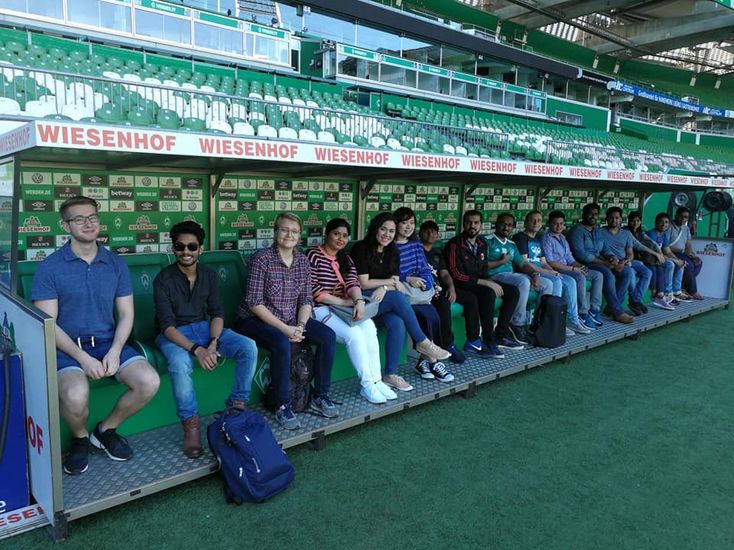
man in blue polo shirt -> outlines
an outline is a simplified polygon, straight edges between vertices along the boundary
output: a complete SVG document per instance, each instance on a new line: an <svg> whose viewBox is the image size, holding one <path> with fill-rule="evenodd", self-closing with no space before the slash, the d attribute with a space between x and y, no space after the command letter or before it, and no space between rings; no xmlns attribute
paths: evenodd
<svg viewBox="0 0 734 550"><path fill-rule="evenodd" d="M124 461L132 457L133 453L126 440L115 432L117 427L151 400L159 386L159 375L138 352L126 344L132 328L134 318L132 287L128 269L124 261L96 241L100 231L97 203L91 198L78 196L65 201L60 208L62 226L70 235L69 241L40 264L34 277L31 296L34 304L56 320L57 373L61 415L69 427L72 437L70 448L63 464L64 471L70 474L79 474L87 470L89 443L102 450L113 460ZM113 376L128 387L105 419L97 423L90 436L87 432L89 387L88 379L100 379ZM117 310L117 323L113 311Z"/></svg>

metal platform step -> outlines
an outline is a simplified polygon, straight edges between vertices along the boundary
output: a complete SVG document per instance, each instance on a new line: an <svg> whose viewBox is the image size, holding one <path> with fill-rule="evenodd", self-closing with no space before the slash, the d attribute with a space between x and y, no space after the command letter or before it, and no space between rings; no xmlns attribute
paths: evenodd
<svg viewBox="0 0 734 550"><path fill-rule="evenodd" d="M649 313L636 319L632 325L624 325L610 321L590 335L577 335L567 339L566 345L552 349L530 347L521 351L509 351L502 360L482 359L470 356L464 364L450 366L456 380L450 383L421 379L409 365L404 365L400 372L416 388L410 392L398 392L398 399L383 405L372 405L359 396L359 383L357 378L333 383L332 398L341 402L339 418L327 419L307 413L298 414L303 428L296 431L287 431L280 428L272 413L259 409L268 420L278 441L286 448L313 441L320 446L327 435L443 397L462 392L472 392L476 386L597 347L726 306L727 300L707 299L703 301L681 305L671 312L651 307ZM102 451L92 453L88 472L78 476L63 475L64 511L70 521L204 476L217 470L217 462L208 450L199 459L187 459L181 452L181 427L177 424L133 436L129 440L135 452L134 459L124 463L110 461ZM202 424L207 425L212 418L206 418Z"/></svg>

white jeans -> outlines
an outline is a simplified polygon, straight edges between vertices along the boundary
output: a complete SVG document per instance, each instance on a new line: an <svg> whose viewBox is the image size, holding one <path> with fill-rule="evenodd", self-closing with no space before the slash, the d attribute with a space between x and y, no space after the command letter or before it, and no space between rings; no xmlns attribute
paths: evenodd
<svg viewBox="0 0 734 550"><path fill-rule="evenodd" d="M375 325L371 319L365 320L353 326L349 325L332 312L328 306L317 306L313 309L316 320L322 322L332 329L336 335L337 342L345 344L350 359L360 379L361 386L366 387L382 379L381 378L380 350Z"/></svg>

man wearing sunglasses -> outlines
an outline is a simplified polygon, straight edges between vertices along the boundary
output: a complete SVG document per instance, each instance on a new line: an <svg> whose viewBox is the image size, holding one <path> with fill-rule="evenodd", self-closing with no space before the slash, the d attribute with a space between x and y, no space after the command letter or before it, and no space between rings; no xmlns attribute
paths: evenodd
<svg viewBox="0 0 734 550"><path fill-rule="evenodd" d="M166 358L177 412L184 430L183 451L188 458L198 458L202 452L198 408L192 375L195 358L204 371L212 371L218 367L220 358L231 358L235 360L234 383L226 403L228 407L244 410L249 397L256 364L257 350L254 340L224 328L224 311L219 293L217 273L198 262L206 234L202 227L194 221L187 220L174 225L169 231L176 262L161 271L154 280L154 297L157 323L160 333L155 342Z"/></svg>
<svg viewBox="0 0 734 550"><path fill-rule="evenodd" d="M124 461L132 457L133 452L125 439L116 433L118 426L149 402L159 387L159 375L140 354L126 343L132 329L134 316L132 284L126 262L96 241L101 230L96 200L83 196L76 196L65 201L60 208L62 226L69 234L69 240L39 265L34 277L31 298L37 307L55 319L56 357L60 411L73 437L62 468L69 474L80 474L88 469L89 443L102 450L113 460ZM118 399L109 415L97 424L90 435L87 430L89 415L89 379L113 378L129 387ZM114 309L118 314L115 322Z"/></svg>

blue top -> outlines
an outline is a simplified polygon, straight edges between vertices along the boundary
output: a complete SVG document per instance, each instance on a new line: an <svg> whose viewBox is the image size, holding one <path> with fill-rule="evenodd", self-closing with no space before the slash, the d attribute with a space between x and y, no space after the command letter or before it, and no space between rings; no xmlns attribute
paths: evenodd
<svg viewBox="0 0 734 550"><path fill-rule="evenodd" d="M652 229L646 232L646 234L649 238L661 248L665 248L665 247L669 246L668 232L659 232L655 229Z"/></svg>
<svg viewBox="0 0 734 550"><path fill-rule="evenodd" d="M570 229L568 236L569 244L574 257L581 263L585 264L589 264L599 257L607 257L610 253L604 242L599 228L594 227L590 232L582 223L578 223Z"/></svg>
<svg viewBox="0 0 734 550"><path fill-rule="evenodd" d="M33 279L31 297L32 301L51 300L58 300L58 312L56 323L71 339L93 336L99 339L113 339L115 331L114 306L116 298L130 296L133 292L131 280L127 266L121 258L98 243L98 253L90 264L76 256L68 243L46 258L38 267Z"/></svg>
<svg viewBox="0 0 734 550"><path fill-rule="evenodd" d="M611 232L608 228L602 228L599 231L606 246L608 248L610 253L619 259L624 259L626 256L626 249L629 248L641 250L645 247L636 239L634 237L630 231L626 229L620 229L616 234Z"/></svg>
<svg viewBox="0 0 734 550"><path fill-rule="evenodd" d="M405 282L409 276L420 277L426 282L426 289L433 288L432 270L426 258L425 251L419 240L409 240L405 243L395 243L400 255L400 280Z"/></svg>
<svg viewBox="0 0 734 550"><path fill-rule="evenodd" d="M562 263L568 265L573 265L574 261L569 245L563 233L557 234L557 235L549 231L543 235L542 241L543 251L547 261Z"/></svg>
<svg viewBox="0 0 734 550"><path fill-rule="evenodd" d="M541 258L545 257L544 250L539 236L531 238L526 232L521 232L514 235L513 239L521 255L526 255L528 263L538 267L542 266Z"/></svg>

